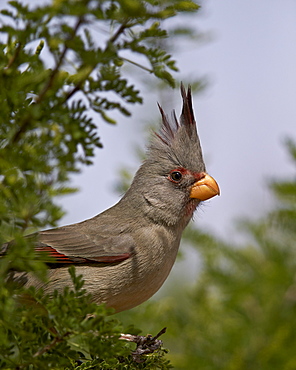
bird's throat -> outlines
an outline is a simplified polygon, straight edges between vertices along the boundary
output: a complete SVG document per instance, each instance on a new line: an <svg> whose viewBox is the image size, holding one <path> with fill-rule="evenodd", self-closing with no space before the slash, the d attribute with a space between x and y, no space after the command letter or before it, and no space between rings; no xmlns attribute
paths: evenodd
<svg viewBox="0 0 296 370"><path fill-rule="evenodd" d="M195 199L190 199L186 206L185 215L185 216L189 218L189 219L192 218L193 214L197 207L199 203L199 200Z"/></svg>

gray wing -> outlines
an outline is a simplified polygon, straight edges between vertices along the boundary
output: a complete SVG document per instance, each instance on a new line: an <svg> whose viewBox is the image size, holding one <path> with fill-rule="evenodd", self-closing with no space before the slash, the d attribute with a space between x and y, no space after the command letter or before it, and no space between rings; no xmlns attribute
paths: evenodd
<svg viewBox="0 0 296 370"><path fill-rule="evenodd" d="M120 262L130 257L134 251L135 243L133 238L126 227L121 228L113 222L99 223L97 219L91 219L80 223L54 229L43 231L38 234L38 243L35 250L40 253L46 252L55 259L55 263L72 263L76 264L83 263L96 263L100 262L109 263Z"/></svg>

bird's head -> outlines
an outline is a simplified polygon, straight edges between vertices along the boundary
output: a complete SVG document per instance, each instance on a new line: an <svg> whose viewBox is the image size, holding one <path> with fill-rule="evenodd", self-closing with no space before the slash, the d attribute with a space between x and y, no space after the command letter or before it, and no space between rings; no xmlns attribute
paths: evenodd
<svg viewBox="0 0 296 370"><path fill-rule="evenodd" d="M202 154L202 150L197 132L192 103L191 88L186 91L183 85L181 85L181 93L183 101L183 106L179 122L174 111L170 120L163 110L159 105L159 107L162 119L161 130L153 137L149 147L147 158L138 171L136 175L130 190L136 189L141 198L145 213L157 222L173 225L180 224L186 226L198 204L202 201L209 199L220 193L219 187L217 183L212 177L207 174Z"/></svg>

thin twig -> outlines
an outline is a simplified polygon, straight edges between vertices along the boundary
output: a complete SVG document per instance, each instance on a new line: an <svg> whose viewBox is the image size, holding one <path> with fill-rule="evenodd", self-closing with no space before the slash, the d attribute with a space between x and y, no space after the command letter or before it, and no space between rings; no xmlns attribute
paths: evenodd
<svg viewBox="0 0 296 370"><path fill-rule="evenodd" d="M39 103L43 98L47 92L51 87L56 76L64 60L66 53L68 50L67 42L65 42L64 48L60 56L55 68L53 70L46 85L45 85L43 89L37 97L35 101L35 103ZM67 41L71 41L75 36L79 28L83 21L83 17L80 17L77 22L70 37L69 37Z"/></svg>
<svg viewBox="0 0 296 370"><path fill-rule="evenodd" d="M67 102L77 91L79 91L81 86L84 81L80 80L82 81L79 81L75 87L66 95L62 103L63 104Z"/></svg>
<svg viewBox="0 0 296 370"><path fill-rule="evenodd" d="M128 20L127 20L123 22L115 33L109 40L107 43L107 45L110 43L114 43L125 30L125 29L129 27L128 24ZM77 91L79 91L82 84L85 80L86 78L83 80L79 81L75 87L66 95L64 100L63 103L67 102ZM94 66L88 74L87 76L88 76L92 73L96 66Z"/></svg>
<svg viewBox="0 0 296 370"><path fill-rule="evenodd" d="M115 42L118 38L125 30L125 29L129 27L128 24L128 20L127 20L123 22L115 33L109 40L110 44L111 43Z"/></svg>
<svg viewBox="0 0 296 370"><path fill-rule="evenodd" d="M153 70L146 67L138 63L126 58L121 57L121 59L140 68L150 73L153 73Z"/></svg>

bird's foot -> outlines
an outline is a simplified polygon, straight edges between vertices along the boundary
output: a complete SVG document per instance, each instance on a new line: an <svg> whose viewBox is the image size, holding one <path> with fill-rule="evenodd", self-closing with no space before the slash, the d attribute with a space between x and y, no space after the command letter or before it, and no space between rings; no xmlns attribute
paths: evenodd
<svg viewBox="0 0 296 370"><path fill-rule="evenodd" d="M147 336L143 336L127 334L121 334L120 338L119 339L125 340L136 343L137 347L135 351L132 351L133 360L138 363L140 363L144 361L143 356L142 358L143 355L152 353L157 350L161 347L163 343L162 341L158 339L160 336L166 332L166 328L163 328L157 335L153 336L149 334Z"/></svg>

